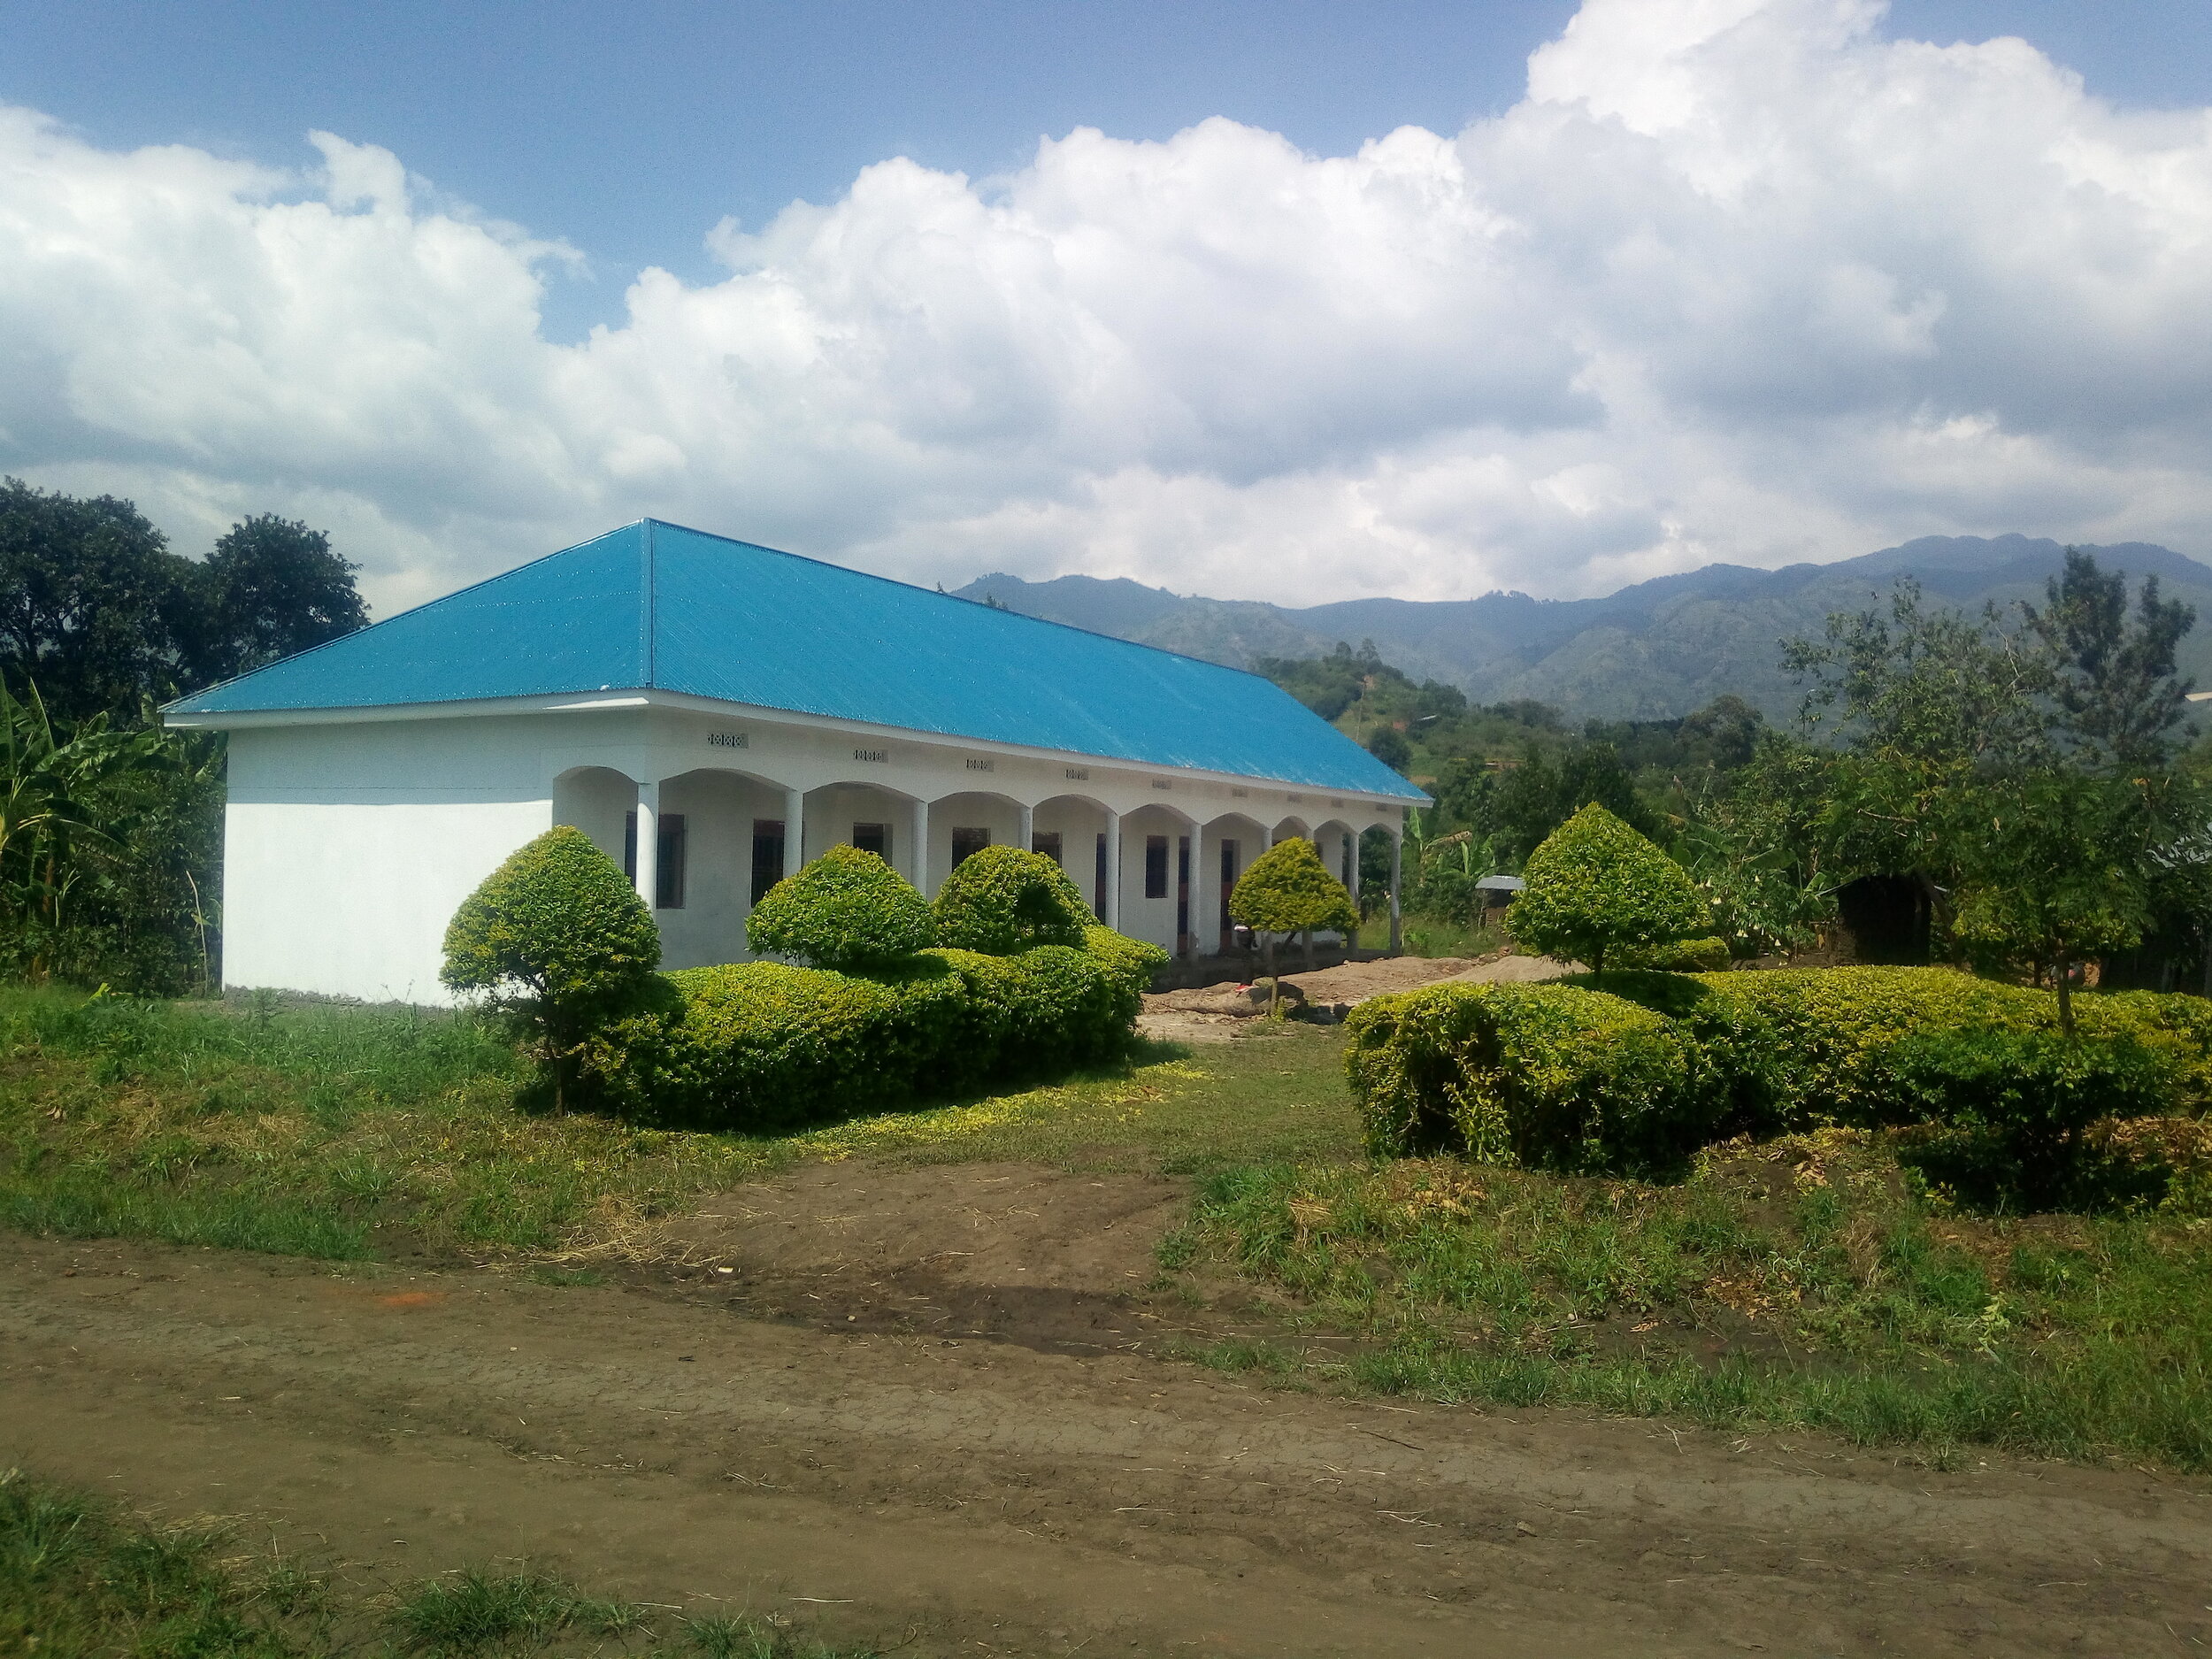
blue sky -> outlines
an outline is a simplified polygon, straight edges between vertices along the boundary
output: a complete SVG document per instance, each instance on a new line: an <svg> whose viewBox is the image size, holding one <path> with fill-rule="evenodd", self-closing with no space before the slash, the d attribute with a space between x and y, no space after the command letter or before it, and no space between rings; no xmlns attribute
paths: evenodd
<svg viewBox="0 0 2212 1659"><path fill-rule="evenodd" d="M557 338L619 317L624 284L649 264L697 280L712 270L703 237L725 215L757 227L791 200L833 201L864 165L896 155L980 178L1023 166L1042 137L1088 125L1120 139L1160 139L1216 114L1280 133L1309 152L1339 156L1402 124L1448 134L1521 96L1528 53L1565 27L1577 0L1239 4L703 4L393 0L382 4L221 4L72 0L0 7L11 42L0 67L0 99L47 111L113 146L183 142L280 164L303 161L311 127L392 150L416 173L486 211L572 242L590 261L554 285L546 325ZM2212 4L2179 0L1893 0L1886 33L1941 42L2019 34L2084 75L2093 93L2136 107L2212 102Z"/></svg>
<svg viewBox="0 0 2212 1659"><path fill-rule="evenodd" d="M2078 541L2155 541L2212 559L2212 7L2124 0L1572 0L1253 5L159 4L0 3L0 470L49 488L132 496L188 552L245 512L276 511L330 529L384 611L648 513L924 582L1086 571L1233 598L1466 597L1498 586L1570 597L1717 560L1759 565L1845 557L1924 534L2023 532Z"/></svg>

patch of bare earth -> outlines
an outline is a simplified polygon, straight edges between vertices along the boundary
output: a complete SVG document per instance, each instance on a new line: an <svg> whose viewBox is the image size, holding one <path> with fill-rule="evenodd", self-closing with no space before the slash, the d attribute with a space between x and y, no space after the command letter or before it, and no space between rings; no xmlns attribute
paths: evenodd
<svg viewBox="0 0 2212 1659"><path fill-rule="evenodd" d="M886 1170L847 1163L725 1196L663 1233L658 1261L595 1285L555 1287L511 1271L364 1269L112 1242L0 1240L0 1457L170 1513L241 1515L366 1586L470 1562L525 1558L603 1589L702 1612L742 1607L910 1653L1308 1655L2193 1654L2212 1639L2212 1487L2136 1471L1973 1458L1949 1473L1799 1435L1733 1438L1658 1425L1271 1391L1151 1356L1176 1304L1144 1292L1155 1242L1181 1215L1171 1182L1008 1166Z"/></svg>

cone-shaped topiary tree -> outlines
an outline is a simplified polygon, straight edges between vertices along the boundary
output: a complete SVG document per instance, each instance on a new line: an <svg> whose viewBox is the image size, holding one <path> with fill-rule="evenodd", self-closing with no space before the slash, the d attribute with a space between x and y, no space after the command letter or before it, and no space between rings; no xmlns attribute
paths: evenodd
<svg viewBox="0 0 2212 1659"><path fill-rule="evenodd" d="M1348 889L1328 872L1313 843L1300 836L1276 844L1254 862L1235 885L1230 902L1231 918L1260 932L1268 975L1274 976L1272 934L1302 934L1309 967L1312 962L1312 933L1317 931L1339 931L1352 938L1359 926L1358 911Z"/></svg>
<svg viewBox="0 0 2212 1659"><path fill-rule="evenodd" d="M935 941L929 905L919 892L876 855L841 843L775 885L753 909L747 921L747 941L755 953L785 956L813 967L844 972L862 972L901 962Z"/></svg>
<svg viewBox="0 0 2212 1659"><path fill-rule="evenodd" d="M1093 918L1079 889L1053 858L1009 846L991 846L973 853L961 862L943 883L932 907L938 944L1003 956L1048 944L1080 949Z"/></svg>
<svg viewBox="0 0 2212 1659"><path fill-rule="evenodd" d="M1710 933L1711 917L1685 871L1660 848L1603 807L1593 802L1556 830L1530 855L1523 872L1526 887L1511 902L1506 926L1517 941L1546 953L1586 961L1601 979L1607 955L1624 947L1654 946Z"/></svg>
<svg viewBox="0 0 2212 1659"><path fill-rule="evenodd" d="M577 828L557 826L512 854L460 905L446 931L442 982L457 991L476 995L512 1022L534 1048L551 1084L555 1109L565 1111L574 1092L577 1053L601 1024L627 1010L649 986L660 958L660 943L653 918L621 869Z"/></svg>

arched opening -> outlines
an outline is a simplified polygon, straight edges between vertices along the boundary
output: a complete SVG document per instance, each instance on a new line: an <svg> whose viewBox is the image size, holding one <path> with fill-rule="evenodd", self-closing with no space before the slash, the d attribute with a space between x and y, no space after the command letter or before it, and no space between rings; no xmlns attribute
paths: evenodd
<svg viewBox="0 0 2212 1659"><path fill-rule="evenodd" d="M1233 925L1227 908L1237 880L1273 842L1267 826L1244 813L1220 816L1204 826L1199 835L1198 862L1202 879L1198 927L1202 948L1213 954L1225 954L1233 950Z"/></svg>
<svg viewBox="0 0 2212 1659"><path fill-rule="evenodd" d="M1306 821L1295 815L1281 819L1275 826L1271 833L1270 845L1278 844L1286 840L1310 836Z"/></svg>
<svg viewBox="0 0 2212 1659"><path fill-rule="evenodd" d="M924 863L917 855L925 838L930 815L927 807L915 796L876 784L849 781L826 784L805 795L803 861L812 861L837 844L849 844L878 854L926 895L929 891Z"/></svg>
<svg viewBox="0 0 2212 1659"><path fill-rule="evenodd" d="M1110 812L1103 803L1087 796L1067 795L1051 797L1036 804L1033 813L1032 850L1054 857L1089 902L1094 914L1102 919L1106 913L1106 827Z"/></svg>
<svg viewBox="0 0 2212 1659"><path fill-rule="evenodd" d="M780 783L753 774L719 768L701 768L661 780L658 794L656 919L660 926L664 966L687 967L750 959L744 926L753 903L784 875L788 794Z"/></svg>
<svg viewBox="0 0 2212 1659"><path fill-rule="evenodd" d="M1194 819L1171 808L1154 803L1122 817L1119 932L1158 945L1179 956L1191 954L1192 941Z"/></svg>
<svg viewBox="0 0 2212 1659"><path fill-rule="evenodd" d="M1010 797L982 791L962 791L940 797L929 803L927 882L919 884L926 894L933 894L961 860L987 846L1021 846L1022 804Z"/></svg>
<svg viewBox="0 0 2212 1659"><path fill-rule="evenodd" d="M619 864L626 861L626 822L637 803L637 782L626 774L611 768L587 766L570 769L556 778L552 793L552 820L555 825L573 826L584 832L601 851Z"/></svg>

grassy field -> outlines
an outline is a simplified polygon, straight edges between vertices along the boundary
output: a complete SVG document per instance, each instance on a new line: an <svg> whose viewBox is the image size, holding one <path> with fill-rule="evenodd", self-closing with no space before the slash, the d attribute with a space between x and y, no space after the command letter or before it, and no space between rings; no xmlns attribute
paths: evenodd
<svg viewBox="0 0 2212 1659"><path fill-rule="evenodd" d="M1139 1053L1127 1066L1045 1087L924 1110L877 1114L772 1140L667 1132L518 1112L511 1058L469 1021L398 1010L151 1007L52 990L0 992L0 1225L75 1234L125 1234L347 1259L426 1256L526 1261L612 1248L704 1194L810 1160L1037 1160L1079 1169L1158 1170L1198 1179L1193 1217L1162 1252L1170 1282L1241 1285L1239 1325L1260 1333L1191 1356L1299 1385L1828 1429L1863 1442L1909 1442L1939 1460L1970 1444L2212 1469L2212 1225L2145 1215L1985 1220L1947 1213L1918 1195L1883 1146L1840 1132L1713 1151L1684 1184L1660 1187L1431 1161L1372 1164L1362 1156L1334 1031L1294 1025L1258 1041Z"/></svg>
<svg viewBox="0 0 2212 1659"><path fill-rule="evenodd" d="M341 1583L306 1561L249 1548L223 1526L150 1525L83 1495L0 1471L0 1654L36 1654L42 1659L105 1659L120 1655L205 1659L320 1659L335 1655L409 1655L437 1659L484 1655L631 1655L648 1659L864 1659L859 1650L825 1648L771 1623L718 1617L695 1620L622 1601L590 1597L541 1574L463 1570L375 1592Z"/></svg>
<svg viewBox="0 0 2212 1659"><path fill-rule="evenodd" d="M1017 1156L1098 1167L1204 1171L1242 1159L1327 1156L1352 1145L1356 1133L1327 1033L1299 1026L1274 1041L1225 1046L1199 1061L1167 1048L1056 1086L928 1110L865 1116L802 1133L764 1139L643 1129L592 1117L527 1115L512 1103L519 1076L510 1052L470 1020L403 1010L150 1005L56 989L0 991L0 1225L80 1236L126 1235L338 1259L509 1256L603 1246L696 1197L803 1161L858 1156L912 1163Z"/></svg>

